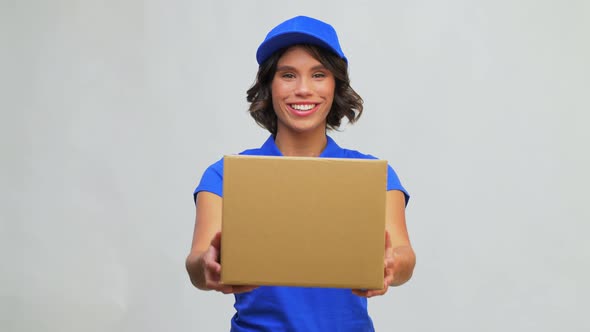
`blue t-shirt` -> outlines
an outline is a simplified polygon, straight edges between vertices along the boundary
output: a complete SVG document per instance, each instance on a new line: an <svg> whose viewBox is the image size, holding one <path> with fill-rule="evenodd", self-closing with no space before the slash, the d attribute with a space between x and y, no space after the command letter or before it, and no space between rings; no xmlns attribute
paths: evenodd
<svg viewBox="0 0 590 332"><path fill-rule="evenodd" d="M231 332L298 331L312 332L317 331L346 331L355 332L374 331L373 324L367 309L367 299L352 294L351 290L347 289L271 286L262 286L250 292L235 295L235 306L236 312L231 321ZM194 193L195 197L201 191L207 191L223 197L223 158L206 169ZM357 151L344 149L338 146L331 138L327 136L327 145L320 157L331 158L378 159L370 155L363 154ZM283 156L271 135L260 148L242 151L241 155ZM398 190L403 191L407 205L409 196L392 167L388 165L387 184L387 190Z"/></svg>

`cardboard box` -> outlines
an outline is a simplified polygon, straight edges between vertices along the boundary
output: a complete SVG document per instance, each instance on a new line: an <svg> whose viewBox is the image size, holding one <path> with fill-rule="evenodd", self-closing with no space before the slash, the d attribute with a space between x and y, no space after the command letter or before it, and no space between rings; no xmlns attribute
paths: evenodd
<svg viewBox="0 0 590 332"><path fill-rule="evenodd" d="M374 289L381 289L383 284L385 221L385 206L387 162L377 160L247 156L226 156L224 160L223 207L221 263L221 281L226 284L241 285L271 285Z"/></svg>

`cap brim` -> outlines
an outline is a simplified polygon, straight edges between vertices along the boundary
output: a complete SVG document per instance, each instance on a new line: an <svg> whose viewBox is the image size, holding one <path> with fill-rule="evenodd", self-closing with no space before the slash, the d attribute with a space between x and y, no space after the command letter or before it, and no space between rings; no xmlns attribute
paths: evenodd
<svg viewBox="0 0 590 332"><path fill-rule="evenodd" d="M343 54L339 54L338 50L336 50L319 38L312 34L297 32L289 32L274 36L270 39L264 41L262 45L258 48L256 56L258 64L261 64L269 58L274 53L283 48L299 44L309 44L316 45L329 50L347 62L346 58Z"/></svg>

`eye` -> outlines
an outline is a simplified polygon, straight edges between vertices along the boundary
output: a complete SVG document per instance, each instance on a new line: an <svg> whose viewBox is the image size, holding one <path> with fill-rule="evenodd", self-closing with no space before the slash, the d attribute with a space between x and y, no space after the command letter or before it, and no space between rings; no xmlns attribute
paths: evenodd
<svg viewBox="0 0 590 332"><path fill-rule="evenodd" d="M327 75L323 72L317 72L313 74L312 77L315 78L325 78Z"/></svg>
<svg viewBox="0 0 590 332"><path fill-rule="evenodd" d="M282 78L291 79L295 78L295 75L293 73L285 72L287 73L282 73L281 76Z"/></svg>

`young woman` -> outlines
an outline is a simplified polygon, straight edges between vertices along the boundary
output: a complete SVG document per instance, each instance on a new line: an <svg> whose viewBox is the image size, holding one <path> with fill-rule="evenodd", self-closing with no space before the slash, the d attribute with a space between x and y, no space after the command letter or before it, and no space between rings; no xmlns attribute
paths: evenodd
<svg viewBox="0 0 590 332"><path fill-rule="evenodd" d="M348 62L340 47L336 32L330 25L310 17L298 16L282 23L271 30L256 52L259 65L256 84L248 90L249 111L257 123L272 133L260 148L247 150L241 153L247 155L292 156L375 159L371 156L339 147L326 133L329 129L338 128L344 116L353 124L363 112L362 99L349 85ZM193 286L203 290L214 290L227 294L234 293L236 313L230 323L233 331L374 331L367 309L367 298L385 294L390 286L401 285L410 279L415 263L415 255L410 244L405 221L405 206L409 197L392 168L388 166L384 277L385 281L382 290L355 290L299 287L241 286L224 285L219 282L221 266L219 262L223 169L223 159L207 168L194 194L196 202L196 223L191 251L185 263Z"/></svg>

